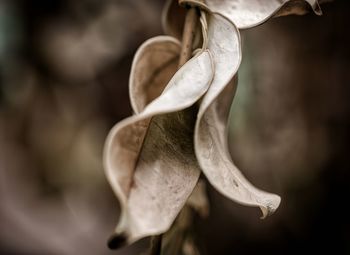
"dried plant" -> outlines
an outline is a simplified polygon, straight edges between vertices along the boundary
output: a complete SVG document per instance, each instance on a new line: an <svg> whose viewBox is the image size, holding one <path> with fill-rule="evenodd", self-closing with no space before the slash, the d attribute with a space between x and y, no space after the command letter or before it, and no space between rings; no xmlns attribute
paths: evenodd
<svg viewBox="0 0 350 255"><path fill-rule="evenodd" d="M166 2L163 15L163 27L167 36L160 36L147 40L137 51L132 66L129 85L131 103L134 111L134 115L118 123L109 134L105 145L104 156L104 164L107 177L121 205L121 217L109 245L114 248L132 243L146 236L158 236L169 230L194 189L202 172L212 186L225 196L238 203L261 208L264 217L274 212L280 204L280 197L257 189L246 179L234 164L229 153L226 132L228 114L237 84L237 72L241 59L241 45L239 29L254 27L273 17L294 14L303 14L312 8L316 14L322 14L317 0L248 1L238 0L175 0ZM168 247L167 254L180 254L169 248L169 244L189 226L189 218L186 206L166 237L162 246L159 238L155 238L151 252L156 255ZM191 238L182 238L176 249L180 249L184 254L196 254ZM188 205L200 209L202 205L196 206L190 198ZM201 190L198 201L204 196Z"/></svg>

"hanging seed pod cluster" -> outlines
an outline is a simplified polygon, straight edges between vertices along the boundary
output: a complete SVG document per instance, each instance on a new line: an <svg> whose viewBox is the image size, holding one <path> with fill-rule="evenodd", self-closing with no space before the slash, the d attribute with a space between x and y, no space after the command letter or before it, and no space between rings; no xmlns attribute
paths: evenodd
<svg viewBox="0 0 350 255"><path fill-rule="evenodd" d="M273 17L294 14L303 14L312 10L320 16L321 11L317 0L283 0L279 1L241 0L171 0L166 2L162 19L165 35L152 38L143 43L135 54L131 70L129 83L130 99L134 114L130 117L116 124L108 135L104 150L104 166L107 177L120 203L121 214L111 246L116 247L130 244L144 237L160 235L168 231L195 188L202 173L213 187L224 196L240 204L261 208L263 218L273 213L278 207L281 200L279 196L260 190L252 185L242 174L232 160L228 149L227 132L227 122L229 111L237 85L237 73L241 60L241 51L240 30L256 26Z"/></svg>

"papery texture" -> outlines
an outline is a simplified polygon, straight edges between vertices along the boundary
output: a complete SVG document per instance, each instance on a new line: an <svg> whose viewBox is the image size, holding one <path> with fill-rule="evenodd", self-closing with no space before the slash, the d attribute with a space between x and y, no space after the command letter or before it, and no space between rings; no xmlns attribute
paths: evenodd
<svg viewBox="0 0 350 255"><path fill-rule="evenodd" d="M218 12L222 14L232 21L239 29L248 28L258 25L266 21L271 17L275 15L279 16L283 15L296 14L305 14L311 6L315 13L320 15L321 11L317 0L245 0L206 0L206 4L211 11Z"/></svg>
<svg viewBox="0 0 350 255"><path fill-rule="evenodd" d="M107 138L104 153L104 160L105 170L109 181L121 204L121 217L115 233L124 239L127 244L146 236L160 234L168 229L188 198L197 182L200 172L193 150L193 131L196 112L192 106L206 92L213 78L213 64L209 51L204 51L184 65L173 77L161 95L149 104L141 113L124 120L114 127Z"/></svg>
<svg viewBox="0 0 350 255"><path fill-rule="evenodd" d="M141 112L145 107L149 103L161 94L165 87L177 70L179 54L181 46L179 41L172 37L166 36L158 36L148 40L141 45L135 54L130 74L129 85L129 94L132 107L135 113Z"/></svg>
<svg viewBox="0 0 350 255"><path fill-rule="evenodd" d="M263 23L269 19L269 18L294 14L297 15L301 15L309 12L309 10L313 10L318 15L323 14L317 0L235 0L207 0L203 1L193 0L187 0L186 2L192 5L197 6L210 12L215 12L223 15L236 25L238 29L244 29L254 27ZM180 39L183 27L185 8L180 7L177 2L179 0L168 0L165 5L162 16L162 26L165 33Z"/></svg>
<svg viewBox="0 0 350 255"><path fill-rule="evenodd" d="M279 196L258 190L248 182L233 163L228 149L226 128L229 111L237 83L236 79L233 78L236 73L240 63L241 58L240 39L238 31L232 23L222 16L215 14L209 15L208 48L212 53L215 66L215 72L213 81L200 106L195 131L195 149L197 158L202 170L209 181L218 191L227 197L239 203L252 206L259 206L263 213L263 217L273 212L278 206L280 202Z"/></svg>

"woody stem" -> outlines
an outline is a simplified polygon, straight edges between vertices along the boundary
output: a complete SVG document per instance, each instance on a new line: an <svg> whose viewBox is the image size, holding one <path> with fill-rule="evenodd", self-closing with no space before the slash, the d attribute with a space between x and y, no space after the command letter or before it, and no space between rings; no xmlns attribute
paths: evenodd
<svg viewBox="0 0 350 255"><path fill-rule="evenodd" d="M160 255L161 253L162 239L162 235L157 235L159 236L153 236L151 242L151 248L149 254L150 255Z"/></svg>
<svg viewBox="0 0 350 255"><path fill-rule="evenodd" d="M184 25L182 40L182 46L179 61L179 68L183 65L191 58L192 52L193 41L195 34L198 20L198 16L196 8L195 8L188 7Z"/></svg>

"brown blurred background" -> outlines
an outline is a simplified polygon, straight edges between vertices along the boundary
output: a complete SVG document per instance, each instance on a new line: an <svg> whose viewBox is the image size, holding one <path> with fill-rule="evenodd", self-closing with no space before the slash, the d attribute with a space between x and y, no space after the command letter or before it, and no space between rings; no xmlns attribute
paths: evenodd
<svg viewBox="0 0 350 255"><path fill-rule="evenodd" d="M116 251L109 251L105 242L117 223L118 204L104 176L101 162L102 148L106 134L113 124L131 114L128 93L128 76L133 55L140 44L148 38L162 33L160 23L162 0L141 1L137 0L0 0L0 255L22 255L61 254L65 255L86 254L139 254L146 243L142 241L133 246ZM274 216L262 221L257 209L247 208L228 201L209 186L208 191L212 211L208 219L196 219L197 242L203 255L258 254L287 254L324 252L334 254L350 254L350 222L347 209L350 182L348 149L350 140L350 48L349 21L350 1L338 0L323 5L324 16L307 15L277 18L253 29L242 32L243 60L239 73L239 86L232 110L230 122L230 142L233 159L255 186L282 195L282 205Z"/></svg>

